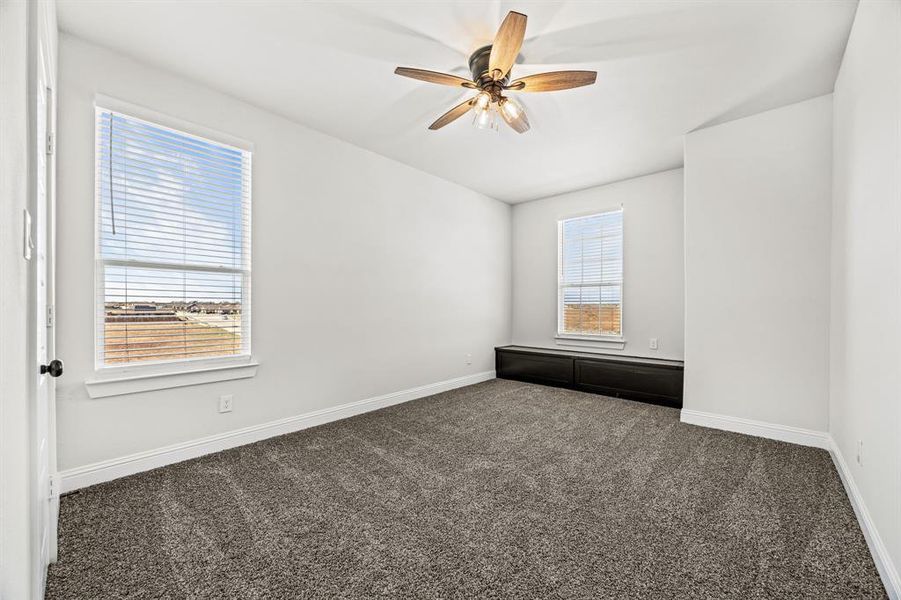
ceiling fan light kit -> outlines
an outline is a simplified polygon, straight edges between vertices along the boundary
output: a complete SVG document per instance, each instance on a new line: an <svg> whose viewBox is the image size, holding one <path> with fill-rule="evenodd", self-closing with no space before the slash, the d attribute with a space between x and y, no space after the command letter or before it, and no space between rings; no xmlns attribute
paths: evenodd
<svg viewBox="0 0 901 600"><path fill-rule="evenodd" d="M479 48L470 56L469 65L472 81L454 75L412 68L399 67L395 70L396 74L432 83L479 90L478 94L450 109L428 127L432 130L438 130L473 109L474 113L473 123L478 129L497 130L497 114L501 115L502 120L518 133L525 133L530 127L526 112L519 103L504 95L505 91L524 92L544 92L570 89L595 83L597 74L593 71L564 71L535 74L510 82L510 73L524 40L527 19L526 15L512 11L507 14L496 35L493 44Z"/></svg>

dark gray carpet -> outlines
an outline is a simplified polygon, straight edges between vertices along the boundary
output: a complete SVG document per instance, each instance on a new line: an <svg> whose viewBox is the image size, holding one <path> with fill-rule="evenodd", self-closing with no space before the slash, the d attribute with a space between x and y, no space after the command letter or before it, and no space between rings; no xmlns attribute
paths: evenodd
<svg viewBox="0 0 901 600"><path fill-rule="evenodd" d="M824 451L680 424L677 410L508 381L496 380L89 488L63 498L60 520L60 560L49 572L48 599L92 600L120 598L213 599L378 598L885 598L885 593L829 454Z"/></svg>

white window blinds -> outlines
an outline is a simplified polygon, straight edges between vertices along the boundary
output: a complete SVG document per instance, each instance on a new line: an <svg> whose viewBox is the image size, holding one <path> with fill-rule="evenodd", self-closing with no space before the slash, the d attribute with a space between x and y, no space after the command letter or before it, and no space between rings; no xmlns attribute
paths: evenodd
<svg viewBox="0 0 901 600"><path fill-rule="evenodd" d="M98 107L96 114L96 258L96 351L98 368L134 363L166 362L250 354L250 251L251 153Z"/></svg>
<svg viewBox="0 0 901 600"><path fill-rule="evenodd" d="M593 215L563 220L558 223L559 248L558 333L591 336L620 336L622 332L623 233L623 213L621 209Z"/></svg>

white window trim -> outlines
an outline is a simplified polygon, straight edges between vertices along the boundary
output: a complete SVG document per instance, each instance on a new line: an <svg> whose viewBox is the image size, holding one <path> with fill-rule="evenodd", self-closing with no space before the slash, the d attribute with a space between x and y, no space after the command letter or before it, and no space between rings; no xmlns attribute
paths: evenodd
<svg viewBox="0 0 901 600"><path fill-rule="evenodd" d="M122 114L148 122L153 125L168 128L178 132L203 138L214 142L231 146L252 153L254 152L254 144L241 138L186 120L181 119L135 104L100 94L96 94L94 106Z"/></svg>
<svg viewBox="0 0 901 600"><path fill-rule="evenodd" d="M95 378L84 382L91 399L149 391L254 377L259 366L252 354L251 308L241 328L248 333L248 353L221 357L205 357L104 366L99 349L103 342L103 334L97 330L96 299L102 286L104 263L99 254L99 220L96 215L100 205L100 186L96 179L96 155L94 166L95 178L94 251L95 259L92 312L91 318L94 325ZM95 115L98 109L114 112L172 130L236 148L253 154L254 145L249 141L187 121L172 117L119 99L97 94L94 101ZM242 298L251 299L252 265L243 279ZM247 218L247 230L252 231L252 203ZM247 184L252 188L252 166Z"/></svg>
<svg viewBox="0 0 901 600"><path fill-rule="evenodd" d="M104 376L84 382L90 398L101 398L217 382L249 378L255 377L259 364L250 356L244 355L239 357L229 357L218 362L213 359L204 359L201 364L164 363L168 370L163 371L152 369L162 364L143 365L130 371L118 370L116 375L104 373Z"/></svg>
<svg viewBox="0 0 901 600"><path fill-rule="evenodd" d="M621 336L603 336L599 335L595 336L582 336L570 334L556 334L555 341L557 345L561 346L580 347L596 349L624 350L627 341Z"/></svg>
<svg viewBox="0 0 901 600"><path fill-rule="evenodd" d="M625 222L624 207L621 205L617 207L562 217L557 220L557 290L556 319L557 325L554 337L557 345L579 347L621 350L625 348L626 340L624 336L625 324L624 300L625 296L625 268L623 270L619 285L621 289L620 302L620 334L576 334L563 331L562 314L562 292L563 252L562 237L563 223L568 220L581 218L613 212L623 212L623 243L622 254L623 268L625 264Z"/></svg>

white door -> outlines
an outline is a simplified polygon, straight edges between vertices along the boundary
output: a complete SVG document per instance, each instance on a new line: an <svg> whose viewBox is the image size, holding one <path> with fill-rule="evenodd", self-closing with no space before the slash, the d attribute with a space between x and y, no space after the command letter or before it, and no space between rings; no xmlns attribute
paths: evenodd
<svg viewBox="0 0 901 600"><path fill-rule="evenodd" d="M54 333L53 282L55 146L54 140L55 114L52 84L51 58L46 44L39 43L35 97L36 103L35 117L36 139L33 204L31 210L33 221L33 246L31 285L31 324L34 334L33 350L35 386L34 401L35 426L33 464L35 513L33 539L38 540L34 565L41 571L35 582L39 587L35 597L42 598L47 565L56 558L56 515L58 511L58 496L50 481L55 468L53 423L55 415L55 380L62 372L61 362L55 360Z"/></svg>

